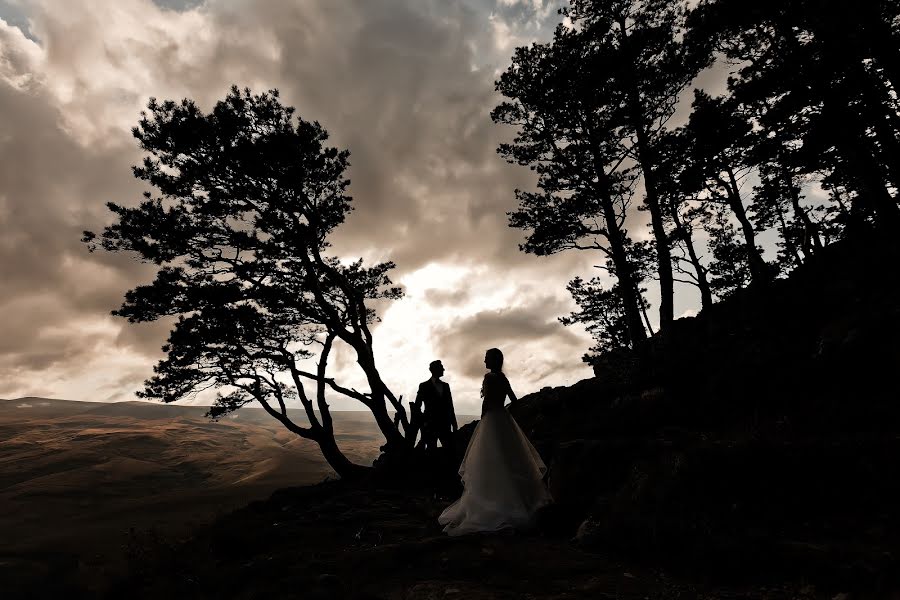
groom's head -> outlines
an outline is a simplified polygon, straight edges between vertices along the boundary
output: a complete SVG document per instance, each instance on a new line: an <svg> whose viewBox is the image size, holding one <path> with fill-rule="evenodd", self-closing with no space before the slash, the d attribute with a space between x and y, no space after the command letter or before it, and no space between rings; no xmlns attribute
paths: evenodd
<svg viewBox="0 0 900 600"><path fill-rule="evenodd" d="M444 368L440 360L435 360L430 363L429 368L430 372L436 377L441 377L444 372Z"/></svg>

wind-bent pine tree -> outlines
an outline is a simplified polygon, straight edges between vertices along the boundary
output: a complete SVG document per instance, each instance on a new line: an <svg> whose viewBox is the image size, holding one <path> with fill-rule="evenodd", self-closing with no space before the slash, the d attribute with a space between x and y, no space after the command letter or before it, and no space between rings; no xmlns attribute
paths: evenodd
<svg viewBox="0 0 900 600"><path fill-rule="evenodd" d="M155 281L128 291L122 307L113 313L136 323L177 316L160 361L140 396L171 402L208 389L222 389L208 414L218 417L255 401L293 433L316 442L330 464L341 477L359 476L366 468L351 462L336 444L328 397L335 393L356 400L370 410L386 439L385 451L402 451L411 445L402 432L409 427L403 408L382 379L375 362L370 324L377 318L366 301L401 297L389 279L390 261L366 267L361 260L347 265L327 255L328 239L352 208L345 175L350 152L327 146L327 132L317 123L294 118L294 109L281 104L277 90L257 95L235 87L205 115L192 100L150 102L133 134L147 155L133 170L136 177L154 188L136 208L109 203L116 220L99 235L84 232L89 248L136 254L144 261L160 266ZM343 386L328 374L328 361L337 342L350 347L370 389L363 392ZM309 424L297 423L287 412L292 399L301 403ZM397 426L389 415L388 404L399 413Z"/></svg>
<svg viewBox="0 0 900 600"><path fill-rule="evenodd" d="M496 107L491 115L494 122L516 127L513 143L502 144L497 150L508 162L531 167L538 175L537 192L516 190L519 208L509 214L511 226L529 231L528 237L521 250L539 255L547 255L570 249L596 251L605 256L607 269L618 281L616 289L621 301L619 310L625 321L624 330L628 345L638 344L648 336L641 318L642 300L636 266L630 258L625 219L632 197L634 174L625 163L627 155L615 123L618 116L608 83L589 69L582 40L575 32L560 25L555 31L553 43L517 48L510 64L495 86L508 100Z"/></svg>

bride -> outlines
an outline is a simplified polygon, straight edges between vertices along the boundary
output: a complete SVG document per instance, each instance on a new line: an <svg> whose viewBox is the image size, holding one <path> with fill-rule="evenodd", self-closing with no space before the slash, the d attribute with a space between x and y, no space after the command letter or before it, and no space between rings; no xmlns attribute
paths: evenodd
<svg viewBox="0 0 900 600"><path fill-rule="evenodd" d="M513 403L517 401L509 382L502 371L503 355L499 349L493 348L485 353L485 366L491 371L484 376L481 392L483 399L481 420L475 428L459 470L464 487L462 497L444 510L438 520L448 534L453 536L476 532L487 532L510 528L519 529L529 527L538 508L550 502L550 496L543 482L546 467L535 449L503 404L508 395Z"/></svg>

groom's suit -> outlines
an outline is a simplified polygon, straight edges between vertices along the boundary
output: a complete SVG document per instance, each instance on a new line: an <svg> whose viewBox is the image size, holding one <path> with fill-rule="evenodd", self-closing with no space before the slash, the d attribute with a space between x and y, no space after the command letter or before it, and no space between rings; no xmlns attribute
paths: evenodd
<svg viewBox="0 0 900 600"><path fill-rule="evenodd" d="M443 447L447 448L451 447L452 439L452 433L458 428L449 384L439 380L429 379L419 385L414 408L422 413L422 434L421 443L427 448L436 448L439 439Z"/></svg>

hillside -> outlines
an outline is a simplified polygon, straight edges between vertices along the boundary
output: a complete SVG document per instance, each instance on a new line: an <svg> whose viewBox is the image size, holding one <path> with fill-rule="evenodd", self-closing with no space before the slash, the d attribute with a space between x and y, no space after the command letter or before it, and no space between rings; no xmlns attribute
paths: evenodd
<svg viewBox="0 0 900 600"><path fill-rule="evenodd" d="M900 364L900 269L900 250L895 240L872 237L852 245L845 242L829 247L811 262L766 289L745 291L694 318L682 319L665 336L657 336L636 352L607 356L594 368L598 376L569 388L545 390L528 398L515 412L551 464L550 487L558 503L560 527L575 534L581 544L653 564L696 570L701 564L716 575L794 577L836 586L884 590L896 587L900 554L900 407L895 375Z"/></svg>
<svg viewBox="0 0 900 600"><path fill-rule="evenodd" d="M353 485L341 482L288 488L217 520L183 543L151 536L130 547L130 574L109 590L110 597L156 598L160 596L394 599L445 598L820 598L885 597L900 589L900 481L900 408L893 375L900 364L900 307L894 290L900 289L900 251L894 241L871 239L864 244L832 247L795 273L765 289L745 291L676 326L635 351L606 356L596 367L596 376L567 388L548 388L525 397L511 410L550 466L548 483L557 503L541 513L538 530L527 535L444 537L434 520L456 493L452 478L435 478L442 468L420 456L431 472L379 473L369 482ZM463 448L472 426L461 428L458 443Z"/></svg>

